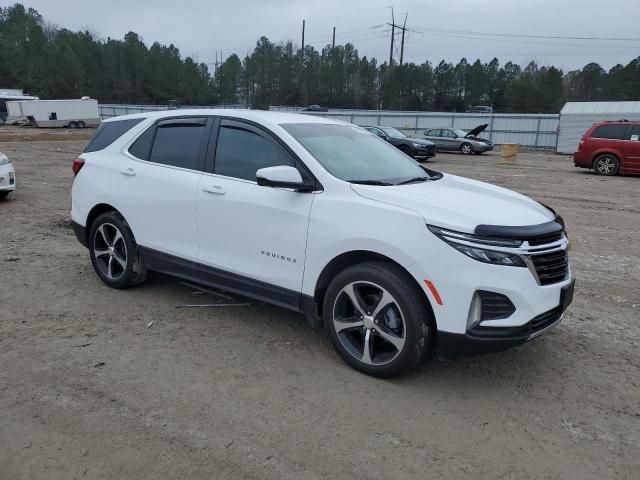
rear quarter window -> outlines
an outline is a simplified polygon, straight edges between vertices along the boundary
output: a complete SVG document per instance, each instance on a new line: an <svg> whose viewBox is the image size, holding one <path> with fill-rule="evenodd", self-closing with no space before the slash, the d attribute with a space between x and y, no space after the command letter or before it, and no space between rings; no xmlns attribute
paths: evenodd
<svg viewBox="0 0 640 480"><path fill-rule="evenodd" d="M102 150L110 145L133 127L144 120L144 118L136 118L134 119L119 120L109 122L101 123L96 132L93 138L86 147L84 151L86 153L94 152Z"/></svg>
<svg viewBox="0 0 640 480"><path fill-rule="evenodd" d="M591 136L592 138L609 139L614 139L623 140L628 139L627 131L628 127L627 125L601 125L595 129Z"/></svg>

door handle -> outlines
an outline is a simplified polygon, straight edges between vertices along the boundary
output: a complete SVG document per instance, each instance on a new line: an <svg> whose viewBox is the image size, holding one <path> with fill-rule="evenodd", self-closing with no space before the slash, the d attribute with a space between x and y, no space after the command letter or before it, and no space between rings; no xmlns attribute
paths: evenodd
<svg viewBox="0 0 640 480"><path fill-rule="evenodd" d="M136 172L131 168L128 168L120 170L120 173L127 176L135 176L136 174Z"/></svg>
<svg viewBox="0 0 640 480"><path fill-rule="evenodd" d="M225 190L220 186L216 185L207 185L202 187L202 191L213 194L223 195L225 194Z"/></svg>

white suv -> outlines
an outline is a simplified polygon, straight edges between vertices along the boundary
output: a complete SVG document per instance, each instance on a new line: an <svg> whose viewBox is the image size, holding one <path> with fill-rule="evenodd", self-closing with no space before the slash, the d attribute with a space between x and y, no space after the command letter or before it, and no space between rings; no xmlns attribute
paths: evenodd
<svg viewBox="0 0 640 480"><path fill-rule="evenodd" d="M76 236L88 248L96 273L109 287L124 288L142 282L151 269L304 313L313 326L323 325L343 360L367 374L388 378L411 368L435 348L444 358L472 352L494 351L521 344L558 324L574 293L562 219L550 209L518 193L484 183L429 170L361 127L313 116L258 111L220 110L174 110L107 119L73 167L72 216Z"/></svg>

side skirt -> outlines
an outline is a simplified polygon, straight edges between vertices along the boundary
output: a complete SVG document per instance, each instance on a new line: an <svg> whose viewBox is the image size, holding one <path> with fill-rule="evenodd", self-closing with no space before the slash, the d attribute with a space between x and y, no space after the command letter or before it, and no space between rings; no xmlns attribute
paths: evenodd
<svg viewBox="0 0 640 480"><path fill-rule="evenodd" d="M305 314L310 310L306 305L310 301L305 297L305 303L301 293L212 267L201 264L145 247L139 246L139 250L148 269L180 278L206 286L238 294L243 296Z"/></svg>

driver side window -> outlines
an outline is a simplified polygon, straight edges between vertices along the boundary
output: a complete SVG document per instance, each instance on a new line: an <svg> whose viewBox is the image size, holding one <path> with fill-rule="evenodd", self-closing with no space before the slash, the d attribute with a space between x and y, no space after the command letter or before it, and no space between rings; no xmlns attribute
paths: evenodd
<svg viewBox="0 0 640 480"><path fill-rule="evenodd" d="M455 135L449 130L442 130L441 136L444 137L451 138L455 138Z"/></svg>
<svg viewBox="0 0 640 480"><path fill-rule="evenodd" d="M227 123L223 122L219 130L215 156L214 173L225 176L253 181L256 182L256 171L262 168L285 165L295 167L295 163L285 150L276 143L249 128L245 129L235 123Z"/></svg>

